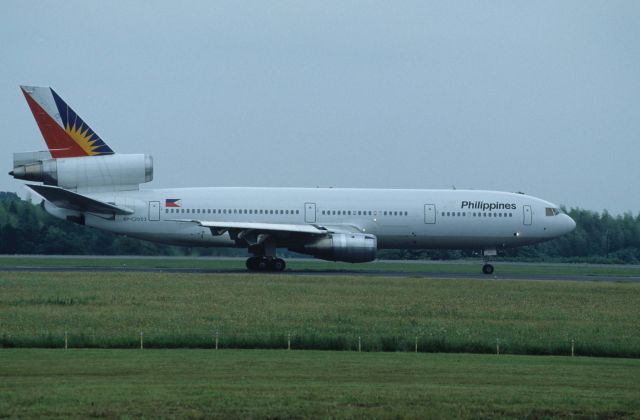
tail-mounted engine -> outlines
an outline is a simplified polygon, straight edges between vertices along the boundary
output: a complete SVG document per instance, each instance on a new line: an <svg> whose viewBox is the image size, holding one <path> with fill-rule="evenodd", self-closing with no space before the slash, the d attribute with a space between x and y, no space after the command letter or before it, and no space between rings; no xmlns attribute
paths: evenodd
<svg viewBox="0 0 640 420"><path fill-rule="evenodd" d="M74 189L86 187L97 187L112 186L120 188L136 188L139 184L149 182L153 179L153 161L151 156L143 154L113 154L109 155L60 158L55 159L47 152L14 153L14 169L9 174L18 179L39 182L68 189Z"/></svg>

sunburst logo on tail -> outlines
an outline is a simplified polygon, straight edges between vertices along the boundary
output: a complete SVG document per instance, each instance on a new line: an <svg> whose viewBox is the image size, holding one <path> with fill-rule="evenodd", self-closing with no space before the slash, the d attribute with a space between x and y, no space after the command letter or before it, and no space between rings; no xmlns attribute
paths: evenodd
<svg viewBox="0 0 640 420"><path fill-rule="evenodd" d="M73 127L67 122L65 130L70 137L90 156L99 155L100 153L96 150L100 147L99 140L100 140L90 128L81 123L77 126L75 121Z"/></svg>
<svg viewBox="0 0 640 420"><path fill-rule="evenodd" d="M51 93L54 99L62 124L67 135L89 156L105 155L114 153L112 149L84 122L80 116L59 97L56 92L51 89Z"/></svg>

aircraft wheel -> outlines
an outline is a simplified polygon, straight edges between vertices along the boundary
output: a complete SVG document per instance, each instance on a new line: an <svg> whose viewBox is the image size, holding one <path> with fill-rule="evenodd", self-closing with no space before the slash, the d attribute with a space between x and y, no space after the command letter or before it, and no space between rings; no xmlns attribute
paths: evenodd
<svg viewBox="0 0 640 420"><path fill-rule="evenodd" d="M487 263L483 265L482 270L483 273L488 275L493 274L494 270L494 269L493 265Z"/></svg>
<svg viewBox="0 0 640 420"><path fill-rule="evenodd" d="M278 258L272 261L272 270L280 272L285 270L286 264L284 260L279 258Z"/></svg>
<svg viewBox="0 0 640 420"><path fill-rule="evenodd" d="M259 258L256 266L257 268L257 270L262 271L268 270L270 265L268 259L267 259L263 257L261 258Z"/></svg>
<svg viewBox="0 0 640 420"><path fill-rule="evenodd" d="M254 257L251 257L246 260L246 266L248 270L253 271L258 270L258 263L259 257Z"/></svg>

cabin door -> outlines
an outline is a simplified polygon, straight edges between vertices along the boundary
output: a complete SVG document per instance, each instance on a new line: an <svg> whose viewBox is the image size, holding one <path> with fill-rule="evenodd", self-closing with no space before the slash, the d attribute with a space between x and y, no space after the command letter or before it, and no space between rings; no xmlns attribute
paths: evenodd
<svg viewBox="0 0 640 420"><path fill-rule="evenodd" d="M523 224L527 226L533 225L532 224L532 213L531 206L529 205L524 205L523 208Z"/></svg>
<svg viewBox="0 0 640 420"><path fill-rule="evenodd" d="M436 222L436 208L435 204L425 204L424 207L424 223L427 224L435 224Z"/></svg>
<svg viewBox="0 0 640 420"><path fill-rule="evenodd" d="M160 219L160 202L158 201L150 201L149 204L149 220L152 221L159 221Z"/></svg>
<svg viewBox="0 0 640 420"><path fill-rule="evenodd" d="M315 223L316 221L316 205L317 204L309 202L305 203L305 222L308 223Z"/></svg>

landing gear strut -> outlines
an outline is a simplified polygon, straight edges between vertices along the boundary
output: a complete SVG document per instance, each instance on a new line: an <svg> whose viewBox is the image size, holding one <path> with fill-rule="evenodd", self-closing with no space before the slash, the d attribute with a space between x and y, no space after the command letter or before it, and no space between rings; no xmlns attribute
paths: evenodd
<svg viewBox="0 0 640 420"><path fill-rule="evenodd" d="M246 259L246 266L248 270L253 271L282 271L286 268L286 264L284 260L279 258L270 257L262 256L254 256Z"/></svg>
<svg viewBox="0 0 640 420"><path fill-rule="evenodd" d="M493 274L494 270L494 266L488 263L485 263L482 268L482 271L483 273L488 275Z"/></svg>

